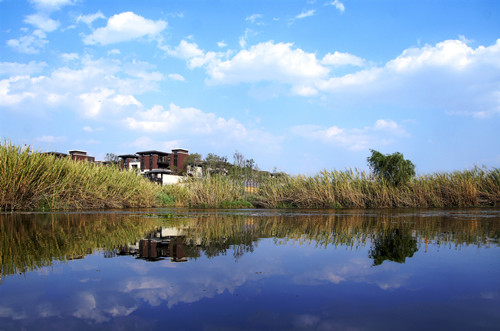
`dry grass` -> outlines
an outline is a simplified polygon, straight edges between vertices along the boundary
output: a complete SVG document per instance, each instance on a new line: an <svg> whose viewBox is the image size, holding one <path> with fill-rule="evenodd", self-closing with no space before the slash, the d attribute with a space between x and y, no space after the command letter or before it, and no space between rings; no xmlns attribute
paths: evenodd
<svg viewBox="0 0 500 331"><path fill-rule="evenodd" d="M355 170L339 171L324 171L315 176L309 177L300 176L267 181L259 187L259 203L264 207L273 208L286 207L309 208L390 208L409 207L416 208L494 206L500 202L500 169L494 168L490 170L478 168L462 172L442 173L416 177L406 185L398 186L390 185L382 180L374 180L364 172Z"/></svg>
<svg viewBox="0 0 500 331"><path fill-rule="evenodd" d="M175 205L182 206L210 208L245 207L252 207L251 203L245 200L245 190L244 186L241 182L232 180L227 176L208 176L202 179L192 179L178 185L164 187L163 190L173 200Z"/></svg>
<svg viewBox="0 0 500 331"><path fill-rule="evenodd" d="M192 179L180 184L161 187L131 172L122 172L116 168L84 163L26 151L5 141L0 147L0 209L7 210L110 208L166 206L189 207L231 208L258 206L266 208L398 208L402 207L425 208L495 206L500 203L500 169L494 168L490 169L476 168L470 170L418 176L405 185L393 186L382 180L374 180L370 175L358 170L332 171L325 170L314 176L298 176L261 179L258 191L251 194L246 193L243 182L227 176L215 175L200 179Z"/></svg>
<svg viewBox="0 0 500 331"><path fill-rule="evenodd" d="M110 167L74 161L68 158L61 159L36 152L22 151L21 148L6 142L0 146L0 208L6 211L44 209L71 209L141 207L155 206L159 187L132 172L123 172L114 167Z"/></svg>

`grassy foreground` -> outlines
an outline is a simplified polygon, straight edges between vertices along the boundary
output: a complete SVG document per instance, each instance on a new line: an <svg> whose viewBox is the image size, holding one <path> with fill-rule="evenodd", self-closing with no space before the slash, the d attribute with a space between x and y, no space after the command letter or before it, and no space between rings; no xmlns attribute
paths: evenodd
<svg viewBox="0 0 500 331"><path fill-rule="evenodd" d="M0 148L0 209L5 211L20 210L94 209L101 208L145 207L156 206L156 198L159 190L157 186L149 181L130 172L122 172L115 168L80 162L75 162L68 158L59 159L52 156L39 153L31 153L27 150L22 151L20 147L5 142Z"/></svg>
<svg viewBox="0 0 500 331"><path fill-rule="evenodd" d="M260 179L258 191L248 194L242 181L226 176L209 176L200 180L190 179L181 184L161 187L132 172L123 172L115 168L64 159L38 153L30 153L7 142L0 146L0 209L4 211L23 210L61 210L112 208L173 206L177 207L218 208L376 208L430 208L496 206L500 204L500 168L486 169L476 168L464 171L417 176L405 185L395 186L381 180L375 180L367 173L360 171L324 171L314 176L298 176Z"/></svg>

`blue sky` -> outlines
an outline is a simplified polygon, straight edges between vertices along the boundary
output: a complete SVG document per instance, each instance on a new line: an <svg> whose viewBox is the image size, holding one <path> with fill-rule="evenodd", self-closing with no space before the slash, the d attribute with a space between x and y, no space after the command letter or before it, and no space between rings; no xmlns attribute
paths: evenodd
<svg viewBox="0 0 500 331"><path fill-rule="evenodd" d="M231 158L236 149L264 170L276 169L294 174L313 174L324 169L365 168L370 148L386 153L400 152L415 163L420 174L442 171L464 170L475 165L500 168L500 1L403 1L399 0L253 1L65 0L0 0L0 136L18 144L28 144L40 151L86 150L98 160L104 159L106 153L125 154L152 149L168 151L173 148L184 148L204 155L214 153Z"/></svg>

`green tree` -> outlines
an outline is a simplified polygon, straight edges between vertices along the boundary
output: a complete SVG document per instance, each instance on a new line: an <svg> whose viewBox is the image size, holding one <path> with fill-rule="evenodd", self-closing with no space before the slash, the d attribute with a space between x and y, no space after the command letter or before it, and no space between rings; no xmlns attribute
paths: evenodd
<svg viewBox="0 0 500 331"><path fill-rule="evenodd" d="M229 164L227 160L227 157L223 156L219 156L215 154L211 153L209 153L205 159L205 171L211 173L226 174L228 170L229 166Z"/></svg>
<svg viewBox="0 0 500 331"><path fill-rule="evenodd" d="M108 164L110 164L114 166L119 166L120 162L120 158L116 154L112 153L106 153L106 155L104 161Z"/></svg>
<svg viewBox="0 0 500 331"><path fill-rule="evenodd" d="M391 184L396 186L406 184L415 174L415 165L409 160L405 160L403 154L398 152L391 154L387 154L385 155L375 150L370 150L372 154L367 160L371 170L377 177L384 179Z"/></svg>
<svg viewBox="0 0 500 331"><path fill-rule="evenodd" d="M234 163L233 163L235 167L243 168L245 163L245 158L243 154L236 150L233 155Z"/></svg>
<svg viewBox="0 0 500 331"><path fill-rule="evenodd" d="M202 158L201 154L195 153L191 153L193 154L189 154L187 158L185 159L184 164L187 166L200 166L202 163Z"/></svg>
<svg viewBox="0 0 500 331"><path fill-rule="evenodd" d="M106 153L105 160L106 162L110 162L117 163L119 162L119 158L116 154L112 153Z"/></svg>

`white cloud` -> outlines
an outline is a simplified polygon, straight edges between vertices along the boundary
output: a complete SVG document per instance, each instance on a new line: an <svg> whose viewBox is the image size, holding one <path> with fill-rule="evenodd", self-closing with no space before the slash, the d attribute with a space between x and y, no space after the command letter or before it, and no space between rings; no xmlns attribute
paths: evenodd
<svg viewBox="0 0 500 331"><path fill-rule="evenodd" d="M81 94L80 97L83 103L83 115L87 117L95 117L101 114L103 107L106 106L107 111L118 111L123 109L128 106L132 106L141 107L141 103L131 95L127 95L117 94L113 89L102 88L104 89L95 89L95 91L88 93Z"/></svg>
<svg viewBox="0 0 500 331"><path fill-rule="evenodd" d="M74 0L30 0L31 3L34 4L37 8L47 10L56 10L64 6L74 4Z"/></svg>
<svg viewBox="0 0 500 331"><path fill-rule="evenodd" d="M35 14L29 15L25 18L24 22L32 25L41 30L45 32L51 32L55 30L60 26L60 22L56 21L52 19L47 15L43 13L37 13Z"/></svg>
<svg viewBox="0 0 500 331"><path fill-rule="evenodd" d="M315 10L310 10L303 12L296 16L295 19L302 19L316 15L315 14Z"/></svg>
<svg viewBox="0 0 500 331"><path fill-rule="evenodd" d="M301 86L315 80L328 77L329 69L321 65L316 58L314 54L305 52L297 48L293 49L293 44L289 43L278 43L270 42L261 43L254 46L247 50L242 50L235 55L232 59L213 63L208 68L209 82L213 84L233 84L243 82L276 81L289 84L295 84L300 83Z"/></svg>
<svg viewBox="0 0 500 331"><path fill-rule="evenodd" d="M282 138L274 136L263 130L245 127L241 122L233 118L228 119L191 107L183 108L171 103L168 109L160 105L156 105L149 109L137 111L133 115L126 118L123 122L124 126L128 129L162 138L166 135L180 139L182 143L177 143L177 147L185 145L184 141L191 141L197 144L206 145L207 149L219 148L229 149L237 149L243 141L246 145L250 144L255 149L260 149L264 148L268 153L279 151L281 147ZM147 146L149 150L154 146L159 146L157 141L154 145L150 139L142 136L140 143L136 141L136 146Z"/></svg>
<svg viewBox="0 0 500 331"><path fill-rule="evenodd" d="M168 151L183 145L182 140L174 140L164 141L154 140L146 136L141 136L131 143L126 146L134 147L141 150L152 150L150 149Z"/></svg>
<svg viewBox="0 0 500 331"><path fill-rule="evenodd" d="M45 33L41 30L35 30L31 35L27 35L23 36L18 39L11 39L7 41L7 45L22 53L31 54L37 54L48 42Z"/></svg>
<svg viewBox="0 0 500 331"><path fill-rule="evenodd" d="M335 51L333 54L329 53L325 55L325 56L321 61L322 65L341 66L349 65L358 66L363 66L365 62L365 60L361 58L351 54L347 53L343 53Z"/></svg>
<svg viewBox="0 0 500 331"><path fill-rule="evenodd" d="M474 49L462 41L458 40L446 40L433 46L429 45L418 48L411 48L403 51L401 55L387 63L382 67L374 67L343 76L330 78L326 80L318 80L315 85L318 90L347 99L362 95L364 99L374 103L389 103L407 107L416 107L439 108L450 114L469 114L479 117L486 117L500 114L500 90L498 86L500 79L500 40L488 47L480 46Z"/></svg>
<svg viewBox="0 0 500 331"><path fill-rule="evenodd" d="M223 40L218 42L217 43L218 47L222 48L227 47L227 45Z"/></svg>
<svg viewBox="0 0 500 331"><path fill-rule="evenodd" d="M101 128L93 128L89 126L84 126L83 129L83 131L87 132L92 133L100 131L102 131L105 129Z"/></svg>
<svg viewBox="0 0 500 331"><path fill-rule="evenodd" d="M342 13L345 12L345 8L344 4L337 0L333 0L335 1L325 4L333 6Z"/></svg>
<svg viewBox="0 0 500 331"><path fill-rule="evenodd" d="M62 59L67 62L77 60L79 59L79 55L75 53L65 53L61 55L61 57Z"/></svg>
<svg viewBox="0 0 500 331"><path fill-rule="evenodd" d="M51 143L62 142L66 141L66 137L62 136L56 137L57 136L46 135L48 136L43 136L35 138L34 140L35 142L46 143Z"/></svg>
<svg viewBox="0 0 500 331"><path fill-rule="evenodd" d="M154 37L166 28L167 22L162 20L154 21L147 19L132 12L126 12L112 16L108 21L106 27L98 28L90 35L86 36L83 40L85 44L97 44L106 45L115 43L128 41L147 36Z"/></svg>
<svg viewBox="0 0 500 331"><path fill-rule="evenodd" d="M177 81L181 81L184 82L185 80L185 79L182 75L175 73L171 73L173 74L169 74L168 77L169 79Z"/></svg>
<svg viewBox="0 0 500 331"><path fill-rule="evenodd" d="M28 75L37 73L43 70L47 65L45 62L40 62L32 61L26 64L14 62L0 62L0 75L16 76L17 75Z"/></svg>
<svg viewBox="0 0 500 331"><path fill-rule="evenodd" d="M204 51L200 49L196 43L191 43L187 41L183 40L174 49L166 48L167 53L172 56L183 59L189 59L197 57L203 57L204 55Z"/></svg>
<svg viewBox="0 0 500 331"><path fill-rule="evenodd" d="M249 28L246 28L244 33L243 35L239 37L239 44L241 48L246 48L247 44L249 38L254 37L258 35L258 32L255 31Z"/></svg>
<svg viewBox="0 0 500 331"><path fill-rule="evenodd" d="M120 50L118 49L113 49L109 51L108 50L107 55L117 55L121 54Z"/></svg>
<svg viewBox="0 0 500 331"><path fill-rule="evenodd" d="M327 128L314 125L306 125L296 126L291 129L292 134L304 137L304 138L346 148L350 150L361 150L380 145L386 145L394 142L396 138L408 137L409 136L405 129L392 120L387 120L381 119L376 121L374 125L370 127L347 129L336 126L327 127Z"/></svg>
<svg viewBox="0 0 500 331"><path fill-rule="evenodd" d="M93 14L83 15L81 15L76 20L78 24L78 22L82 22L90 26L92 25L92 23L98 19L106 19L106 17L99 11Z"/></svg>
<svg viewBox="0 0 500 331"><path fill-rule="evenodd" d="M201 67L212 62L218 58L222 56L222 53L208 52L205 53L202 49L199 48L197 44L182 40L179 45L172 49L169 47L162 47L163 51L164 50L171 56L186 60L190 69Z"/></svg>
<svg viewBox="0 0 500 331"><path fill-rule="evenodd" d="M24 91L21 88L18 92L16 88L13 94L13 85L15 85L19 82L25 82L29 80L29 76L14 76L7 79L0 80L0 106L14 106L19 104L27 100L31 100L35 98L36 94L32 92Z"/></svg>
<svg viewBox="0 0 500 331"><path fill-rule="evenodd" d="M405 108L421 107L426 108L439 109L449 114L469 114L479 118L485 118L500 113L500 92L498 85L500 74L500 40L488 47L480 46L474 49L461 40L447 40L433 46L429 45L407 49L401 55L382 66L376 66L364 59L351 54L336 51L325 55L322 59L318 59L314 53L309 53L288 43L263 42L237 52L218 53L202 51L195 43L183 41L173 49L168 49L169 54L186 59L190 68L205 67L208 84L232 84L265 82L289 85L291 94L309 97L321 94L343 104L390 104ZM335 72L330 70L351 65L350 73L334 77ZM241 47L246 47L246 38L241 39Z"/></svg>
<svg viewBox="0 0 500 331"><path fill-rule="evenodd" d="M308 96L313 96L318 94L318 91L314 88L310 86L306 85L296 85L292 87L291 91L293 94L307 97Z"/></svg>
<svg viewBox="0 0 500 331"><path fill-rule="evenodd" d="M94 117L106 115L115 115L128 111L132 112L143 106L135 97L139 94L156 89L159 81L163 79L163 75L154 71L154 67L146 63L141 62L123 63L117 60L92 60L88 58L82 58L78 68L61 67L54 70L47 75L32 76L28 75L18 76L12 76L6 79L0 80L0 105L32 113L37 112L48 112L58 107L64 106L88 117ZM21 66L16 63L1 63L0 69L11 70Z"/></svg>
<svg viewBox="0 0 500 331"><path fill-rule="evenodd" d="M148 110L136 112L134 116L126 118L125 123L130 129L148 132L188 132L192 134L204 135L216 132L222 132L226 133L228 138L233 137L237 137L247 136L247 130L242 124L233 119L226 120L226 119L219 117L212 113L206 113L198 109L190 107L186 108L182 108L172 103L171 103L168 109L164 109L163 106L157 105Z"/></svg>
<svg viewBox="0 0 500 331"><path fill-rule="evenodd" d="M257 23L259 25L263 23L259 23L256 21L262 18L262 15L260 14L253 14L253 15L246 17L245 20L251 22L252 24L256 24Z"/></svg>

